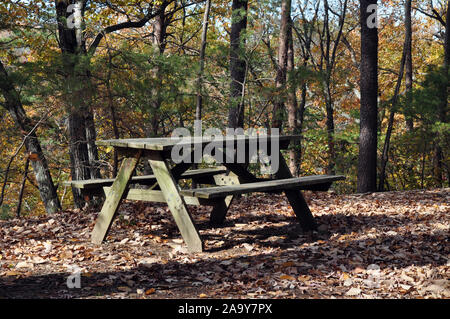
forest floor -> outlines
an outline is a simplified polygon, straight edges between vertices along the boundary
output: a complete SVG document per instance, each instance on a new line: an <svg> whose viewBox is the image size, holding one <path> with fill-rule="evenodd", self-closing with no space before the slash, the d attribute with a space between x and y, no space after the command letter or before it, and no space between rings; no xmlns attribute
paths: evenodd
<svg viewBox="0 0 450 319"><path fill-rule="evenodd" d="M319 231L306 233L302 232L284 196L256 194L240 198L233 203L224 226L220 228L209 228L208 223L209 207L190 208L205 244L205 253L188 254L170 214L165 206L138 202L124 202L105 242L100 246L90 244L90 234L97 215L95 211L66 210L49 217L29 217L0 221L0 298L271 298L450 298L450 188L424 191L393 192L357 195L305 192L305 196L319 225ZM77 285L77 272L81 273L79 280L80 288L68 288L67 282Z"/></svg>

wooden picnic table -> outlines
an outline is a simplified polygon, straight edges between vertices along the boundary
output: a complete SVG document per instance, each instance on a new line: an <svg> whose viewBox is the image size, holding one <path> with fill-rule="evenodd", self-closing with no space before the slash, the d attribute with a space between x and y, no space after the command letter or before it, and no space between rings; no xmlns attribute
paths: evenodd
<svg viewBox="0 0 450 319"><path fill-rule="evenodd" d="M203 248L203 243L193 219L186 205L207 205L213 207L210 220L213 225L221 224L225 219L226 213L235 195L253 192L284 192L303 229L311 230L317 227L310 210L301 192L302 189L321 190L327 190L333 181L346 178L342 176L331 176L325 175L301 177L297 178L293 177L281 153L282 149L287 149L290 143L301 139L298 135L277 136L279 144L277 151L279 166L272 179L266 179L258 178L247 169L249 161L246 155L244 163L236 163L228 159L221 163L226 169L208 170L188 170L196 163L188 162L183 162L173 165L171 158L171 151L176 145L186 147L192 151L187 155L193 157L195 147L205 148L213 139L204 137L186 138L158 138L114 139L97 141L96 145L113 147L124 157L115 179L83 181L71 181L67 183L77 188L98 186L102 188L106 197L102 208L98 216L93 230L91 239L93 243L100 244L105 238L120 204L123 199L138 200L167 203L170 210L183 238L191 252L201 252ZM256 141L254 136L232 136L213 140L225 143L229 147L237 148L240 143L244 143L248 148L248 144ZM147 177L133 176L139 161L147 158L154 174ZM197 182L216 185L211 187L203 187L195 189L182 189L178 181L183 178L190 178ZM134 183L139 183L144 181L151 187L145 189L130 187ZM267 144L271 154L270 143Z"/></svg>

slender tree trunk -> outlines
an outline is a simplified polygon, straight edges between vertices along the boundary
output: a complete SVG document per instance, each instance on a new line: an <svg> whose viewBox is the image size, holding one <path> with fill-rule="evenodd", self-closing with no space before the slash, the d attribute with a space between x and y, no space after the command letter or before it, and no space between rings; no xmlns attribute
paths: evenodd
<svg viewBox="0 0 450 319"><path fill-rule="evenodd" d="M447 115L448 111L448 88L449 78L450 56L450 1L447 1L446 23L445 27L444 50L443 77L445 79L440 90L441 94L440 98L441 100L438 111L438 117L440 122L444 123L448 123ZM434 155L434 174L436 183L438 187L443 187L443 180L442 175L443 171L444 151L441 146L438 139L435 144ZM443 138L441 137L442 140L448 139L448 135ZM447 165L447 175L450 175L448 171L449 169Z"/></svg>
<svg viewBox="0 0 450 319"><path fill-rule="evenodd" d="M244 85L246 74L246 62L244 56L244 50L245 40L244 36L247 25L247 14L248 0L232 0L232 20L230 40L230 72L231 76L228 127L234 128L243 127L244 121L244 105L243 101L244 89Z"/></svg>
<svg viewBox="0 0 450 319"><path fill-rule="evenodd" d="M326 173L331 175L334 174L334 169L336 158L334 138L335 129L334 120L334 110L333 103L330 90L330 82L328 81L323 85L326 85L325 92L326 117L327 136L328 150L328 163L326 169Z"/></svg>
<svg viewBox="0 0 450 319"><path fill-rule="evenodd" d="M297 89L296 80L293 75L294 69L295 69L294 62L294 49L292 33L292 21L289 16L288 39L288 43L289 43L287 55L287 69L289 81L288 96L287 100L288 120L288 128L289 134L301 134L301 128L300 128L298 103L296 93ZM300 168L301 141L300 140L294 145L292 145L289 151L289 167L291 172L293 176L298 176Z"/></svg>
<svg viewBox="0 0 450 319"><path fill-rule="evenodd" d="M53 183L46 158L41 148L39 141L29 118L27 117L22 105L19 94L15 89L2 63L0 61L0 91L3 95L5 100L5 106L22 134L26 135L24 144L28 153L37 153L37 160L32 161L32 166L35 176L42 201L43 201L47 214L52 214L61 209L61 206L57 194L56 189Z"/></svg>
<svg viewBox="0 0 450 319"><path fill-rule="evenodd" d="M336 154L335 156L334 132L335 134L334 121L334 114L333 101L331 93L331 80L332 70L334 66L334 61L331 61L331 56L330 52L331 48L331 38L329 22L329 14L330 8L327 0L324 0L324 10L325 14L324 23L324 28L326 36L325 43L325 54L324 58L326 63L325 78L323 82L323 86L326 110L326 123L327 133L328 155L328 161L326 169L326 173L331 175L334 174L334 169ZM335 45L334 43L335 48L339 44L339 40L336 40Z"/></svg>
<svg viewBox="0 0 450 319"><path fill-rule="evenodd" d="M407 56L407 48L408 36L406 31L404 46L401 60L397 81L393 96L391 101L391 110L388 121L388 125L385 138L382 155L380 169L378 191L384 191L384 187L386 174L386 168L389 158L390 139L392 134L394 121L395 117L395 110L396 106L405 69L406 62Z"/></svg>
<svg viewBox="0 0 450 319"><path fill-rule="evenodd" d="M386 168L389 158L389 150L392 132L394 126L395 112L404 72L405 74L405 84L407 84L407 91L408 89L408 85L412 85L412 81L411 43L411 1L406 1L405 6L405 40L403 46L402 58L400 62L400 67L398 73L397 83L394 92L394 96L392 97L391 110L388 121L388 126L386 132L386 136L384 140L383 152L381 157L380 174L379 178L378 189L380 192L384 191L384 185L386 181ZM408 129L413 129L413 127L409 127ZM407 75L408 76L410 77L408 81ZM411 72L408 75L407 72ZM407 128L408 126L408 120L407 122Z"/></svg>
<svg viewBox="0 0 450 319"><path fill-rule="evenodd" d="M108 67L108 75L106 81L106 86L108 97L108 104L111 116L111 120L113 128L114 138L119 140L120 136L117 124L117 118L113 100L112 92L111 87L111 78L112 58L110 54L109 56ZM116 149L114 149L113 166L113 173L112 173L114 178L116 177L118 170L118 153Z"/></svg>
<svg viewBox="0 0 450 319"><path fill-rule="evenodd" d="M195 120L200 121L202 120L203 95L203 80L205 60L205 55L207 40L207 33L209 21L209 15L211 4L211 0L207 0L205 6L205 10L203 18L202 33L201 37L200 58L200 66L199 71L197 77L197 86L196 107ZM192 189L197 188L197 183L193 180L191 184ZM192 168L196 169L198 164L194 164Z"/></svg>
<svg viewBox="0 0 450 319"><path fill-rule="evenodd" d="M449 106L448 99L448 91L450 79L449 75L450 67L450 1L447 1L446 24L446 30L444 43L445 49L445 63L444 61L446 76L446 86L444 89L444 95L442 100L441 109L442 109L441 114L441 121L444 123L448 123L448 110L449 112L448 104ZM447 186L450 186L450 164L448 160L448 149L446 149L444 158L446 158L447 160L445 163L447 174ZM450 140L450 138L447 134L444 140Z"/></svg>
<svg viewBox="0 0 450 319"><path fill-rule="evenodd" d="M378 31L376 27L370 28L367 22L370 15L368 11L369 5L377 4L377 0L360 0L360 7L361 43L361 51L360 90L361 94L360 117L359 158L358 167L357 191L361 193L368 192L372 192L376 190L377 174L377 122L378 110L377 106L378 88Z"/></svg>
<svg viewBox="0 0 450 319"><path fill-rule="evenodd" d="M154 99L152 103L153 110L153 114L151 114L150 125L151 123L151 130L149 135L154 136L158 136L158 132L160 119L160 110L162 102L162 97L161 93L162 87L162 81L163 75L160 67L157 65L156 70L157 85L153 88L154 94ZM167 5L164 1L163 5L164 7L158 16L155 17L155 21L153 24L154 32L154 36L153 41L158 49L160 55L163 55L166 47L167 27L166 14L165 9Z"/></svg>
<svg viewBox="0 0 450 319"><path fill-rule="evenodd" d="M20 216L21 209L23 196L25 188L28 173L29 167L30 159L28 156L26 159L24 174L20 190L19 194L17 207L16 210L16 217L19 218Z"/></svg>
<svg viewBox="0 0 450 319"><path fill-rule="evenodd" d="M279 40L278 61L276 79L277 97L275 100L273 111L272 127L281 129L285 110L285 100L286 80L288 59L289 37L290 20L291 4L291 0L282 0L281 5L281 22Z"/></svg>
<svg viewBox="0 0 450 319"><path fill-rule="evenodd" d="M406 0L405 3L405 48L406 52L405 67L405 81L407 101L408 106L406 109L410 109L412 102L412 98L413 74L412 51L412 36L411 13L411 0ZM406 118L406 127L409 132L412 132L414 128L413 119L407 113Z"/></svg>
<svg viewBox="0 0 450 319"><path fill-rule="evenodd" d="M197 81L197 94L196 109L196 113L195 120L202 120L202 115L203 93L202 94L203 86L203 77L205 61L205 53L207 41L207 34L209 19L209 15L211 3L211 0L207 0L205 7L204 17L203 18L202 35L201 39L200 58L200 67L198 76Z"/></svg>
<svg viewBox="0 0 450 319"><path fill-rule="evenodd" d="M98 149L95 143L97 135L96 132L93 112L91 108L87 113L85 118L86 132L87 147L88 151L89 166L91 178L96 179L101 178L100 168L98 160L99 158L98 153Z"/></svg>

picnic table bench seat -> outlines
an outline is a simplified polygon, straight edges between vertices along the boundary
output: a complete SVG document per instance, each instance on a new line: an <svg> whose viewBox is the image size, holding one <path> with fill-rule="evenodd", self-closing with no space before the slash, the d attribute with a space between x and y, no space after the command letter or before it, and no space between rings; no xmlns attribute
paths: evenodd
<svg viewBox="0 0 450 319"><path fill-rule="evenodd" d="M302 177L261 181L260 182L248 183L233 185L219 186L203 188L190 189L180 190L181 195L207 199L219 198L234 195L256 192L261 192L282 191L292 189L310 190L319 191L327 191L333 182L339 180L344 180L346 176L338 175L314 175Z"/></svg>
<svg viewBox="0 0 450 319"><path fill-rule="evenodd" d="M74 180L64 181L63 184L65 186L72 186L81 190L85 192L89 192L102 191L103 187L107 187L112 185L115 179L113 178L106 178L104 179ZM193 179L197 182L207 184L210 182L210 178L216 175L222 174L226 172L226 168L205 168L201 169L188 170L182 174L180 179ZM131 177L130 184L151 185L157 182L155 175L151 175L135 176Z"/></svg>

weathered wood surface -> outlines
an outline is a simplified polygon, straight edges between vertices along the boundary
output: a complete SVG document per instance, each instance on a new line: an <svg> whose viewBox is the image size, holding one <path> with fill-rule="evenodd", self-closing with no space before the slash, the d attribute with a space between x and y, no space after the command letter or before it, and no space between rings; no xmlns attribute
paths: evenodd
<svg viewBox="0 0 450 319"><path fill-rule="evenodd" d="M210 224L214 226L219 226L223 224L225 220L226 214L235 196L234 195L230 195L223 198L219 198L215 200L211 200L214 202L210 217ZM238 176L233 173L234 172L229 172L228 176L224 174L214 176L214 180L216 185L220 185L224 186L226 185L230 186L239 185L240 183Z"/></svg>
<svg viewBox="0 0 450 319"><path fill-rule="evenodd" d="M100 146L110 146L123 148L138 149L161 151L166 151L172 149L175 145L184 146L190 146L201 145L203 147L212 142L223 142L223 145L230 141L236 144L241 141L245 143L253 142L258 140L258 136L238 136L230 137L226 136L222 138L197 137L175 138L147 138L125 139L113 139L96 141L96 144ZM273 136L278 139L280 143L280 147L287 147L287 141L301 140L301 135L284 135L282 136ZM268 143L270 144L270 139Z"/></svg>
<svg viewBox="0 0 450 319"><path fill-rule="evenodd" d="M124 159L121 165L121 167L115 180L112 185L111 189L108 194L113 194L106 197L106 198L101 211L98 216L91 236L91 241L96 244L100 244L104 239L112 223L113 219L124 196L125 192L128 187L130 179L135 169L140 157L139 153L137 157L129 158Z"/></svg>
<svg viewBox="0 0 450 319"><path fill-rule="evenodd" d="M68 181L63 182L63 186L72 186L81 189L101 188L103 187L112 185L115 179L88 179L90 180ZM204 169L189 170L183 173L178 179L202 178L207 177L211 177L215 175L222 174L226 172L226 170L221 168L208 168ZM130 181L130 184L137 184L150 185L156 182L156 178L155 175L145 175L143 176L133 176Z"/></svg>
<svg viewBox="0 0 450 319"><path fill-rule="evenodd" d="M151 202L166 203L165 198L161 190L157 190L141 189L132 188L125 191L124 199L131 200ZM190 196L183 196L185 203L189 205L207 205L211 206L214 204L203 201L200 203L198 198ZM104 193L107 194L111 189L111 187L103 187Z"/></svg>
<svg viewBox="0 0 450 319"><path fill-rule="evenodd" d="M215 198L254 192L265 192L273 190L279 190L302 189L300 188L313 185L329 183L333 181L342 180L346 178L343 176L317 175L315 176L310 176L295 178L282 179L236 185L232 185L212 187L182 190L180 194L187 196L192 196L202 198Z"/></svg>
<svg viewBox="0 0 450 319"><path fill-rule="evenodd" d="M308 231L317 229L317 224L300 189L285 189L284 191L287 198L303 230ZM275 175L276 179L284 179L293 177L291 172L284 158L279 151L279 168ZM335 176L342 180L346 178L343 176ZM323 181L326 183L330 183L332 181ZM316 183L316 185L320 185L320 183Z"/></svg>
<svg viewBox="0 0 450 319"><path fill-rule="evenodd" d="M198 231L186 206L186 204L179 192L179 187L176 182L166 161L159 152L152 152L149 161L160 188L177 225L185 242L191 252L201 252L203 249L203 244L200 238Z"/></svg>

